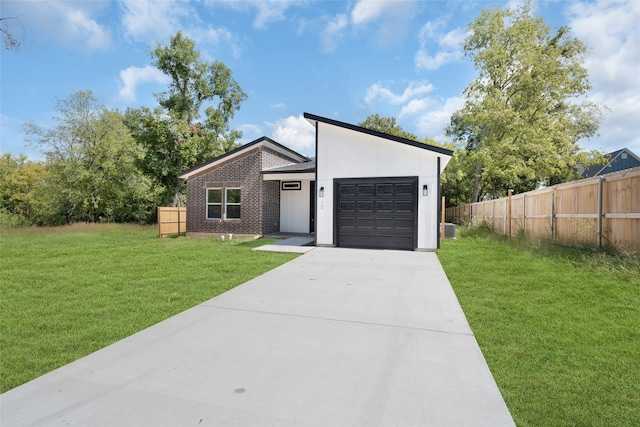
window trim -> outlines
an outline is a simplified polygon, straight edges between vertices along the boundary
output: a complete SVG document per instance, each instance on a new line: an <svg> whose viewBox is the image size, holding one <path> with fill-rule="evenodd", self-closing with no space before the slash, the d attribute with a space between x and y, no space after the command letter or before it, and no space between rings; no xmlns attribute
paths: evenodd
<svg viewBox="0 0 640 427"><path fill-rule="evenodd" d="M237 221L241 220L242 216L242 188L238 187L228 187L224 189L224 214L225 220L232 221ZM240 191L240 203L229 203L228 200L229 198L227 193L231 190L236 190ZM240 216L237 218L228 218L227 213L228 211L227 206L238 206L240 209Z"/></svg>
<svg viewBox="0 0 640 427"><path fill-rule="evenodd" d="M301 182L302 181L282 181L281 184L281 190L284 191L293 191L300 190L302 189Z"/></svg>
<svg viewBox="0 0 640 427"><path fill-rule="evenodd" d="M219 187L207 187L206 190L205 218L208 220L212 220L219 221L223 220L224 215L223 206L223 197L222 197L224 193L223 188ZM220 190L220 202L209 202L209 190ZM209 217L209 206L220 206L220 217Z"/></svg>

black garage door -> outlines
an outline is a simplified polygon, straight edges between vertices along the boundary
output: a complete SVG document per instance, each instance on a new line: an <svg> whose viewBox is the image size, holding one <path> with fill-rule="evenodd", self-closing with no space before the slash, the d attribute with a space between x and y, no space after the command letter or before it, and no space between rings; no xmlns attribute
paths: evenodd
<svg viewBox="0 0 640 427"><path fill-rule="evenodd" d="M347 179L335 179L336 211L336 243L341 247L375 248L412 250L416 247L417 239L417 177L403 178Z"/></svg>

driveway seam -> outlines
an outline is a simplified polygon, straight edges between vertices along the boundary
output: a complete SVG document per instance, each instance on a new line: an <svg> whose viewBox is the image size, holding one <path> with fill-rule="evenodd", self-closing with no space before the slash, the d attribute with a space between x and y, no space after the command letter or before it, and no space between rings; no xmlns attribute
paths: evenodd
<svg viewBox="0 0 640 427"><path fill-rule="evenodd" d="M226 310L240 311L245 312L267 314L303 318L347 323L368 325L390 327L412 330L424 331L448 334L454 334L474 337L473 332L469 333L454 331L449 331L437 329L415 327L389 324L360 321L356 320L340 319L305 315L274 312L250 309L235 308L201 304L202 307Z"/></svg>

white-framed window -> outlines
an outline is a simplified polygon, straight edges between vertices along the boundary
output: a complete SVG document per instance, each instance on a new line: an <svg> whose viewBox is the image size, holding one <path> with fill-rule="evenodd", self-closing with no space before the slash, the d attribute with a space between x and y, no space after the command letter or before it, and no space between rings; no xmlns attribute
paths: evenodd
<svg viewBox="0 0 640 427"><path fill-rule="evenodd" d="M207 206L206 219L222 219L222 188L208 188L207 191Z"/></svg>
<svg viewBox="0 0 640 427"><path fill-rule="evenodd" d="M241 188L227 188L225 196L225 205L226 219L241 219Z"/></svg>
<svg viewBox="0 0 640 427"><path fill-rule="evenodd" d="M301 190L301 181L282 181L281 188L283 191L290 190Z"/></svg>

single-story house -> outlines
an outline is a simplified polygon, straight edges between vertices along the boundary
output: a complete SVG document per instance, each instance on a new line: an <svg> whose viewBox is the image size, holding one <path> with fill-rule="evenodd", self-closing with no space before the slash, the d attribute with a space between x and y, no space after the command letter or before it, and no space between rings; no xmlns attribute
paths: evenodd
<svg viewBox="0 0 640 427"><path fill-rule="evenodd" d="M438 147L306 113L304 117L316 130L315 158L308 158L266 137L260 138L180 174L187 183L187 235L200 235L224 233L264 235L275 233L314 233L317 246L328 246L415 250L436 250L439 246L439 222L441 206L440 187L440 174L451 158L452 151Z"/></svg>

